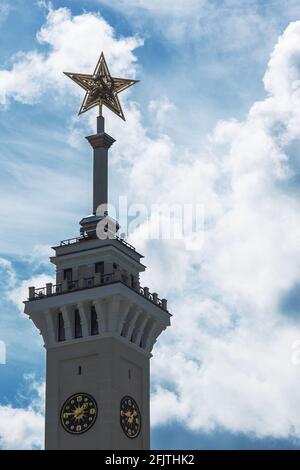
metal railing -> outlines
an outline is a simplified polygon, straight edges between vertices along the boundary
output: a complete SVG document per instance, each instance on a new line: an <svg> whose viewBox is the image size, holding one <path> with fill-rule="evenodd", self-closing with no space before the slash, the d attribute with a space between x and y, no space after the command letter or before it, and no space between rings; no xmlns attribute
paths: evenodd
<svg viewBox="0 0 300 470"><path fill-rule="evenodd" d="M60 242L60 246L66 246L74 244L79 243L84 240L88 240L90 238L89 237L82 235L83 236L63 240ZM116 236L111 240L116 240L120 242L127 247L134 251L136 251L135 247L123 239L117 236Z"/></svg>
<svg viewBox="0 0 300 470"><path fill-rule="evenodd" d="M60 284L47 283L45 287L38 288L32 287L29 288L29 301L39 300L40 299L63 294L70 292L82 290L120 282L150 301L151 302L166 311L167 311L167 299L160 299L156 293L150 293L148 287L142 287L138 285L132 285L129 277L124 275L123 273L115 272L81 279L74 281L64 281Z"/></svg>
<svg viewBox="0 0 300 470"><path fill-rule="evenodd" d="M78 243L83 240L87 239L88 237L82 235L82 236L74 238L67 239L60 242L60 246L67 246L73 244Z"/></svg>
<svg viewBox="0 0 300 470"><path fill-rule="evenodd" d="M115 236L115 239L119 241L123 244L129 248L134 251L136 251L135 247L123 239L117 236Z"/></svg>

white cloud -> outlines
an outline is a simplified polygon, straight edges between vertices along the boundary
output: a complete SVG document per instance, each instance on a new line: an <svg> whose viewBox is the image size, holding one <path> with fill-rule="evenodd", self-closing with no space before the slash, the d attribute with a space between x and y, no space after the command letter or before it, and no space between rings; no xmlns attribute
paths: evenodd
<svg viewBox="0 0 300 470"><path fill-rule="evenodd" d="M116 75L134 76L136 69L133 50L143 43L140 39L132 37L116 39L114 30L99 14L85 13L74 17L68 8L53 9L50 4L46 22L37 34L37 40L41 45L49 47L49 52L41 52L34 50L24 53L20 52L14 56L11 70L0 70L0 103L6 107L12 98L23 103L32 104L38 101L45 92L55 92L56 99L61 99L63 93L67 91L82 95L79 88L63 75L62 71L92 73L102 49L109 58L109 65Z"/></svg>
<svg viewBox="0 0 300 470"><path fill-rule="evenodd" d="M7 294L7 298L17 307L22 315L24 311L24 306L23 302L28 298L28 288L32 286L37 287L35 288L45 287L46 283L51 283L55 284L54 276L52 276L45 274L41 274L32 277L28 279L22 281L15 285L14 289L9 290Z"/></svg>
<svg viewBox="0 0 300 470"><path fill-rule="evenodd" d="M12 263L8 260L4 258L0 258L0 269L2 273L0 287L4 286L4 287L9 289L13 287L15 285L16 281L16 275L15 271L12 266Z"/></svg>
<svg viewBox="0 0 300 470"><path fill-rule="evenodd" d="M299 158L289 149L300 140L300 98L298 87L300 76L300 21L291 24L279 39L270 60L264 80L268 96L262 101L254 103L244 121L226 121L218 123L210 138L210 145L192 157L188 155L184 160L177 158L181 150L174 147L167 137L161 138L164 145L149 155L142 153L132 169L129 190L148 204L154 199L168 203L192 201L204 204L206 217L205 243L202 252L186 252L180 243L151 242L139 239L140 228L131 236L140 251L145 252L150 269L145 275L145 283L170 299L170 309L174 313L173 325L157 344L152 361L153 382L156 391L153 397L152 422L158 424L178 420L191 429L208 431L220 427L236 432L252 433L258 437L300 437L300 415L297 411L297 391L300 385L299 370L292 363L292 345L300 336L300 325L281 310L281 299L300 281L300 207L298 195L291 186L292 178L299 173ZM155 188L155 192L146 193L144 188Z"/></svg>
<svg viewBox="0 0 300 470"><path fill-rule="evenodd" d="M270 314L258 322L249 315L249 320L240 315L237 322L220 306L208 299L201 300L198 296L176 304L176 315L173 319L173 327L177 334L171 333L166 346L159 343L154 353L152 368L152 380L157 386L152 398L152 424L157 425L177 421L192 430L200 430L208 432L220 427L234 432L249 433L258 437L272 436L278 438L300 435L300 415L297 411L297 391L299 387L299 371L291 362L292 344L297 335L297 329L280 322L270 320ZM164 406L167 411L160 413ZM224 318L229 322L224 325ZM172 401L168 395L173 395Z"/></svg>
<svg viewBox="0 0 300 470"><path fill-rule="evenodd" d="M210 0L168 0L163 2L142 0L115 0L111 2L107 0L98 0L99 4L103 4L115 9L130 17L134 24L141 29L149 29L161 34L169 40L183 44L192 39L198 41L204 37L210 47L217 47L227 52L248 50L250 54L260 56L275 35L279 24L283 20L287 23L290 19L299 16L300 10L298 0L287 0L283 3L279 2L272 3L272 8L264 9L259 0L255 0L246 3L240 0L219 0L215 2Z"/></svg>
<svg viewBox="0 0 300 470"><path fill-rule="evenodd" d="M33 376L24 377L27 382L26 391L26 400L31 395L31 401L27 406L21 407L14 407L10 405L0 404L0 448L3 450L17 450L42 449L44 444L44 417L43 413L44 407L44 384L36 382Z"/></svg>
<svg viewBox="0 0 300 470"><path fill-rule="evenodd" d="M11 6L5 1L1 1L0 4L0 25L5 22L11 10Z"/></svg>
<svg viewBox="0 0 300 470"><path fill-rule="evenodd" d="M159 126L163 127L171 116L172 116L172 112L176 110L176 106L166 97L165 97L158 100L151 100L149 104L149 110L152 114L153 118Z"/></svg>
<svg viewBox="0 0 300 470"><path fill-rule="evenodd" d="M44 245L38 244L39 245L34 245L30 253L25 255L23 260L32 265L33 269L39 269L44 266L50 267L49 266L49 259L52 255L53 257L53 252L52 248L48 245Z"/></svg>
<svg viewBox="0 0 300 470"><path fill-rule="evenodd" d="M187 1L177 0L173 1L169 0L162 2L158 0L149 2L146 0L129 0L128 2L124 0L117 0L112 3L107 0L99 0L99 4L104 4L119 10L124 14L129 16L137 22L137 24L142 25L150 18L154 23L156 32L160 32L169 38L176 41L180 41L191 35L202 33L202 27L201 20L210 4L207 0L185 0Z"/></svg>

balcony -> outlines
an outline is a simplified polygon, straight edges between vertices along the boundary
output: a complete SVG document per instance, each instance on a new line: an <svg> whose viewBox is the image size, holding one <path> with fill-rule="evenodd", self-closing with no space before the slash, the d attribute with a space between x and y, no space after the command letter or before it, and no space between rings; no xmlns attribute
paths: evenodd
<svg viewBox="0 0 300 470"><path fill-rule="evenodd" d="M148 287L141 287L138 285L132 286L130 282L130 278L123 273L118 271L117 272L101 275L103 274L95 274L95 276L72 281L65 280L60 284L55 284L49 283L44 287L39 288L29 287L29 301L34 301L53 296L61 295L70 292L93 288L116 283L119 282L125 285L163 310L167 312L167 300L158 298L157 293L150 293Z"/></svg>

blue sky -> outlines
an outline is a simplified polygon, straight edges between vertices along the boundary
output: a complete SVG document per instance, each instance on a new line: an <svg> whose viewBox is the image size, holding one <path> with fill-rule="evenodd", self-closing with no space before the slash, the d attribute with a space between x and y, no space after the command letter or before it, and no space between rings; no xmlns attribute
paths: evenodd
<svg viewBox="0 0 300 470"><path fill-rule="evenodd" d="M78 221L91 210L91 151L84 137L94 131L94 114L76 118L83 94L61 72L91 72L102 49L113 75L138 78L142 81L121 97L127 119L126 124L106 112L106 130L118 140L110 153L110 199L116 203L118 195L128 194L129 201L150 205L154 202L203 204L205 213L205 243L199 251L188 251L184 242L142 240L143 225L128 237L146 257L147 271L142 281L168 299L173 316L172 327L162 335L155 348L152 363L152 443L154 448L283 448L299 448L300 416L298 410L299 366L293 358L300 337L298 288L300 280L299 243L300 228L298 183L300 171L299 145L300 135L300 5L294 0L247 1L179 0L168 1L124 0L102 0L44 1L17 0L13 3L0 0L0 158L1 162L0 183L0 260L1 280L0 339L7 344L7 364L0 364L0 445L4 448L38 448L41 444L44 356L41 338L22 312L27 285L42 285L54 274L48 259L51 247L61 240L78 235ZM6 424L12 417L20 423L13 436L8 432Z"/></svg>

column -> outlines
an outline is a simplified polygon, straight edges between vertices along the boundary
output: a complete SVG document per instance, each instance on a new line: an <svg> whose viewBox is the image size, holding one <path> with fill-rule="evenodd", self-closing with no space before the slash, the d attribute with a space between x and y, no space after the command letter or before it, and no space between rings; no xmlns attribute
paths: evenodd
<svg viewBox="0 0 300 470"><path fill-rule="evenodd" d="M93 174L93 213L95 216L99 205L107 205L108 201L108 150L115 141L113 138L104 132L104 117L100 115L97 119L97 134L87 137L88 140L94 151ZM97 214L101 216L105 214Z"/></svg>
<svg viewBox="0 0 300 470"><path fill-rule="evenodd" d="M89 303L85 302L79 302L77 305L81 321L82 335L84 337L88 337L90 333L89 329L90 308Z"/></svg>

